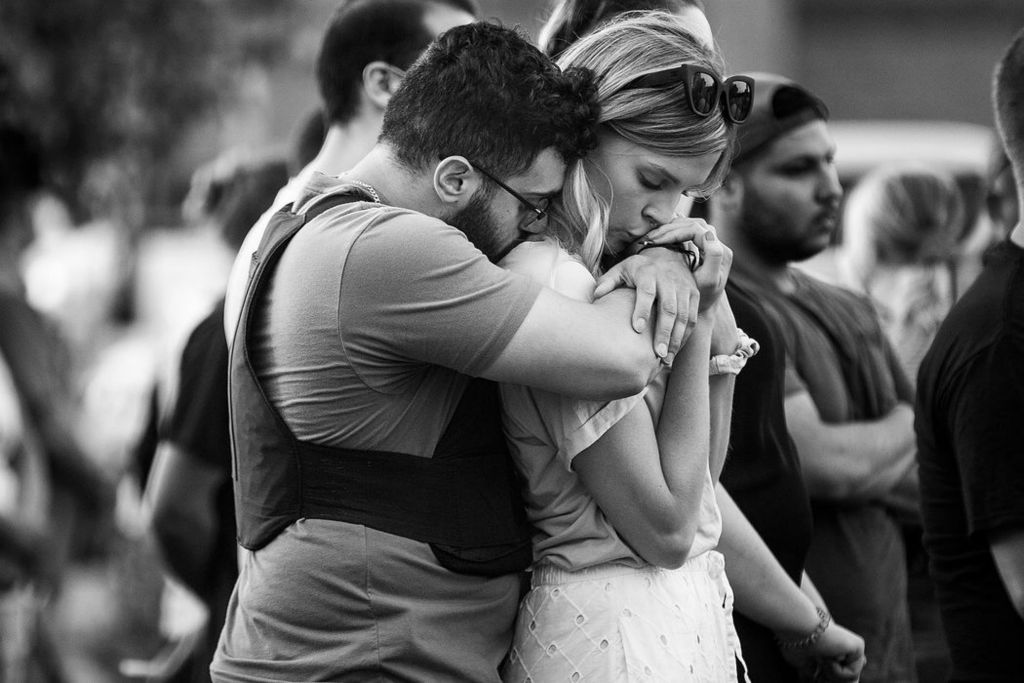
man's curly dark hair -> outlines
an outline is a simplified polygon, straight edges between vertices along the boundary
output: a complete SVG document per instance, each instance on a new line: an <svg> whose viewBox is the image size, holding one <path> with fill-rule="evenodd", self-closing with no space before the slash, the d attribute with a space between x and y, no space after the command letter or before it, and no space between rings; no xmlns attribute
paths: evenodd
<svg viewBox="0 0 1024 683"><path fill-rule="evenodd" d="M567 163L577 160L596 146L598 111L595 85L590 71L575 69L564 72L517 31L484 21L453 28L440 36L410 68L386 110L380 139L390 145L399 161L412 169L421 169L448 155L463 155L503 177L525 173L540 151L553 146Z"/></svg>

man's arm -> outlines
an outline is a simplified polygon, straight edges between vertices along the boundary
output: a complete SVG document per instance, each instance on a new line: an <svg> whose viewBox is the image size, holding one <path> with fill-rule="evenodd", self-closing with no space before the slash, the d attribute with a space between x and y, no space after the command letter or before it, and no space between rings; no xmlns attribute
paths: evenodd
<svg viewBox="0 0 1024 683"><path fill-rule="evenodd" d="M1024 529L1017 528L1010 530L1000 530L989 534L990 549L998 572L1012 604L1017 613L1024 619Z"/></svg>
<svg viewBox="0 0 1024 683"><path fill-rule="evenodd" d="M175 444L165 440L160 444L145 494L150 503L153 530L167 565L191 590L201 595L206 589L205 581L216 538L217 521L215 496L219 486L226 481L226 472L213 466L190 454Z"/></svg>
<svg viewBox="0 0 1024 683"><path fill-rule="evenodd" d="M575 301L548 289L542 289L529 312L506 347L482 374L492 380L525 385L579 398L596 399L621 398L641 391L660 367L660 361L653 351L653 338L650 326L638 333L630 324L634 296L631 290L618 290L591 304Z"/></svg>
<svg viewBox="0 0 1024 683"><path fill-rule="evenodd" d="M785 398L785 411L789 430L798 450L808 492L812 497L836 500L869 500L886 497L915 466L915 441L913 427L913 410L908 404L900 403L884 417L876 420L832 424L823 422L810 394L805 390Z"/></svg>
<svg viewBox="0 0 1024 683"><path fill-rule="evenodd" d="M662 359L670 364L682 343L685 329L692 329L701 306L714 304L725 282L732 262L732 251L716 239L710 230L693 237L703 254L703 264L692 273L681 255L665 249L652 249L624 260L614 268L619 275L595 289L596 302L589 304L575 302L552 291L543 290L509 344L482 375L490 379L527 385L579 398L592 399L618 398L637 393L653 378ZM656 303L658 311L652 325L637 310ZM610 291L614 282L636 288ZM700 292L707 292L705 304L701 304Z"/></svg>

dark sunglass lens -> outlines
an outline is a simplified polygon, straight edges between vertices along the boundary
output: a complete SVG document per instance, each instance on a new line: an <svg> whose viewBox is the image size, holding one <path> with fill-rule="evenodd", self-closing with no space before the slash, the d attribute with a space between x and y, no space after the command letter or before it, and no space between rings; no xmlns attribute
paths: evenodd
<svg viewBox="0 0 1024 683"><path fill-rule="evenodd" d="M715 96L717 92L717 82L713 74L702 71L692 71L689 88L691 102L694 112L700 116L709 116L715 105Z"/></svg>
<svg viewBox="0 0 1024 683"><path fill-rule="evenodd" d="M749 115L752 107L753 97L753 89L747 81L733 80L729 82L726 92L726 100L730 118L737 123L743 122Z"/></svg>

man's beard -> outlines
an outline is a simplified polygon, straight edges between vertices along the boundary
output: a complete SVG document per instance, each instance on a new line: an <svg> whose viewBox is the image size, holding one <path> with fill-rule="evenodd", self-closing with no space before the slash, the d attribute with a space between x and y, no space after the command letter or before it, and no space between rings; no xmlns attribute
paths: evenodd
<svg viewBox="0 0 1024 683"><path fill-rule="evenodd" d="M478 248L490 260L495 263L507 254L510 245L502 242L501 231L490 210L490 203L491 193L483 191L477 191L464 208L448 218L446 222L463 232L472 244Z"/></svg>
<svg viewBox="0 0 1024 683"><path fill-rule="evenodd" d="M803 261L814 256L823 250L828 245L822 245L803 231L791 231L787 229L789 218L779 210L748 195L743 203L739 225L745 236L747 242L764 262L780 266Z"/></svg>

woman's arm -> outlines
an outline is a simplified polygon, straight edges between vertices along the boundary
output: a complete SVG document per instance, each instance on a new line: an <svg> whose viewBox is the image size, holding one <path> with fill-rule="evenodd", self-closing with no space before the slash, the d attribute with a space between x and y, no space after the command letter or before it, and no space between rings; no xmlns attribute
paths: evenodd
<svg viewBox="0 0 1024 683"><path fill-rule="evenodd" d="M711 438L711 443L709 463L712 480L717 483L724 465L731 436L732 407L736 376L728 373L710 376ZM739 343L739 335L734 315L724 291L716 303L715 324L713 331L710 355L730 355L735 351Z"/></svg>
<svg viewBox="0 0 1024 683"><path fill-rule="evenodd" d="M667 382L661 415L672 417L655 423L646 404L640 403L592 445L574 458L573 465L583 483L611 524L627 543L648 562L661 567L678 567L686 560L696 532L704 478L707 470L710 439L710 418L708 369L714 313L701 314L690 338L677 355Z"/></svg>
<svg viewBox="0 0 1024 683"><path fill-rule="evenodd" d="M784 640L797 641L814 632L821 621L816 608L825 606L809 597L817 593L808 579L806 591L793 582L726 490L719 483L716 487L717 500L722 514L723 528L718 548L725 558L727 574L735 596L735 607L738 612L774 632ZM782 649L783 656L800 669L813 673L818 670L830 680L856 681L864 663L864 643L860 637L835 623L830 623L816 640L805 647Z"/></svg>

